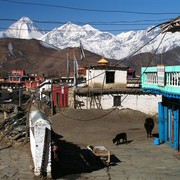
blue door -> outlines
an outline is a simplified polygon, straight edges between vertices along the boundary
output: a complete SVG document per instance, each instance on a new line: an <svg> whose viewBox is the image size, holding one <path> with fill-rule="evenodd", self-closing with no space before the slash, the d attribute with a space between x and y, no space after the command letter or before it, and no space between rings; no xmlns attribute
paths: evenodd
<svg viewBox="0 0 180 180"><path fill-rule="evenodd" d="M175 110L172 108L173 109L168 109L167 114L166 130L167 130L166 142L172 147L173 147L173 148L178 150L179 144L179 110Z"/></svg>
<svg viewBox="0 0 180 180"><path fill-rule="evenodd" d="M174 147L175 149L179 150L179 143L180 145L179 140L179 109L178 109L174 111L174 126L175 124L174 133L175 137L174 138Z"/></svg>

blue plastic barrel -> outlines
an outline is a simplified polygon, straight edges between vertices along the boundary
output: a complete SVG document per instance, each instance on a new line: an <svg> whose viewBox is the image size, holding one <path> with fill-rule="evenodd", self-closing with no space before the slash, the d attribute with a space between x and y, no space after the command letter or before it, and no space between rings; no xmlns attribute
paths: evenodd
<svg viewBox="0 0 180 180"><path fill-rule="evenodd" d="M160 139L158 138L154 138L154 145L159 145L160 143Z"/></svg>

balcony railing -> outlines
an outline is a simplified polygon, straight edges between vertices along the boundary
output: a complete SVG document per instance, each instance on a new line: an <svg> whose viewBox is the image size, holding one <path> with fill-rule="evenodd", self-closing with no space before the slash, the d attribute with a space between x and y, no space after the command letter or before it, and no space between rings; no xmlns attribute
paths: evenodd
<svg viewBox="0 0 180 180"><path fill-rule="evenodd" d="M167 93L176 95L180 95L180 66L161 66L163 65L155 67L150 67L146 68L146 67L141 68L142 78L142 86L143 90L148 91L154 92L160 94Z"/></svg>

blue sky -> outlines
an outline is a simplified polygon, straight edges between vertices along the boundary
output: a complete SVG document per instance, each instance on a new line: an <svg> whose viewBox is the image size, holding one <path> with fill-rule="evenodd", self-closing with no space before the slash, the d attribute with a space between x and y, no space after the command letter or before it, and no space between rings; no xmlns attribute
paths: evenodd
<svg viewBox="0 0 180 180"><path fill-rule="evenodd" d="M38 21L41 23L35 22L35 23L39 28L44 30L49 31L56 27L58 27L70 21L78 25L82 25L89 24L97 29L115 34L132 30L146 29L151 26L161 23L174 18L180 15L180 0L149 0L151 1L143 0L79 0L15 0L0 0L0 31L5 28L8 28L15 21L11 21L11 19L15 20L19 20L23 16L29 17L33 21ZM50 23L44 23L48 21Z"/></svg>

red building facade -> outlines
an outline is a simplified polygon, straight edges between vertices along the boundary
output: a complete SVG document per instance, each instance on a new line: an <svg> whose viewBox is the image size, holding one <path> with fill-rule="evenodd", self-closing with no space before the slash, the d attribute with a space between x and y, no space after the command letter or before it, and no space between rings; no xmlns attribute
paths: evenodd
<svg viewBox="0 0 180 180"><path fill-rule="evenodd" d="M52 95L53 103L54 107L61 107L59 108L64 107L68 107L68 92L69 88L65 86L53 86L52 89Z"/></svg>

